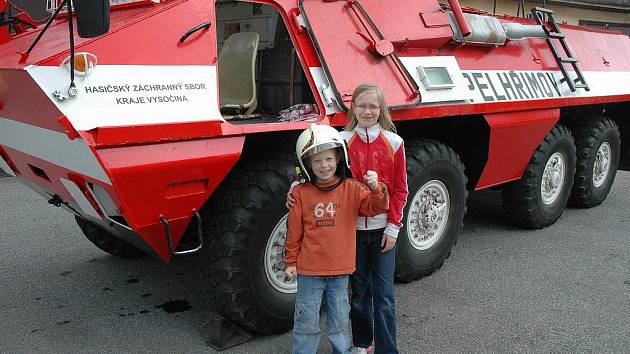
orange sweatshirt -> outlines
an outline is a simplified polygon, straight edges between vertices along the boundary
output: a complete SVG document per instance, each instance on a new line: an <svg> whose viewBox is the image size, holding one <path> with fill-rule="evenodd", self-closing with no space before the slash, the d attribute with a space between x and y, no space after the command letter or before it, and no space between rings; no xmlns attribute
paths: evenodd
<svg viewBox="0 0 630 354"><path fill-rule="evenodd" d="M372 191L366 186L352 179L347 179L334 189L324 192L309 182L297 186L291 195L297 200L290 210L287 224L288 230L285 246L286 253L284 258L286 266L296 266L298 274L307 275L329 276L353 273L355 269L356 253L356 219L360 211L362 215L371 216L386 212L389 205L389 199L385 185L380 182L378 191ZM320 187L332 186L340 180L336 177L331 181L325 184L319 184Z"/></svg>

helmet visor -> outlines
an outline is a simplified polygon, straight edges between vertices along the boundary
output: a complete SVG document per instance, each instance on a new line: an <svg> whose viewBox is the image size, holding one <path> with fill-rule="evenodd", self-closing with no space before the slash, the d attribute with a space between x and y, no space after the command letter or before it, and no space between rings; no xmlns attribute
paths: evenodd
<svg viewBox="0 0 630 354"><path fill-rule="evenodd" d="M331 149L339 148L343 147L342 143L338 142L333 142L331 141L307 148L302 153L302 159L307 158L318 153Z"/></svg>

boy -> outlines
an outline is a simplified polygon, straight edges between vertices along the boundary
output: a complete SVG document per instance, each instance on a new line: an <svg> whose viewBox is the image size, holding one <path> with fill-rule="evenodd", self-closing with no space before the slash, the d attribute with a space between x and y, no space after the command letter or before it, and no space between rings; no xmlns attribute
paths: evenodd
<svg viewBox="0 0 630 354"><path fill-rule="evenodd" d="M317 351L321 334L319 326L319 312L323 293L327 292L328 336L333 348L333 353L349 353L351 347L349 333L348 275L354 272L356 254L355 221L360 211L364 215L376 215L387 211L389 202L384 183L379 184L376 172L368 171L364 177L369 189L355 180L344 178L349 167L345 142L338 131L329 126L313 124L300 135L296 146L296 154L306 179L312 183L304 183L296 187L292 193L296 201L289 213L287 239L285 243L286 278L298 277L298 291L296 300L293 335L293 354L311 354Z"/></svg>

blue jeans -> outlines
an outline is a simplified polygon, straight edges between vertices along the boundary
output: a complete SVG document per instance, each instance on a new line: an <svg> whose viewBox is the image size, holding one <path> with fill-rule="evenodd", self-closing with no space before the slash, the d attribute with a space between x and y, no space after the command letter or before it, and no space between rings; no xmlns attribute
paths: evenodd
<svg viewBox="0 0 630 354"><path fill-rule="evenodd" d="M396 323L394 285L395 257L395 248L385 253L381 253L381 245L384 229L357 231L357 247L356 270L351 277L352 296L351 301L351 314L353 342L356 347L369 347L374 339L375 353L380 354L398 353L396 342Z"/></svg>
<svg viewBox="0 0 630 354"><path fill-rule="evenodd" d="M328 337L333 348L333 354L346 354L350 352L349 313L348 290L348 275L332 276L314 276L298 275L298 288L295 306L295 310L293 334L293 354L315 354L319 346L321 331L319 323L319 315L323 294L326 293L327 307L327 321Z"/></svg>

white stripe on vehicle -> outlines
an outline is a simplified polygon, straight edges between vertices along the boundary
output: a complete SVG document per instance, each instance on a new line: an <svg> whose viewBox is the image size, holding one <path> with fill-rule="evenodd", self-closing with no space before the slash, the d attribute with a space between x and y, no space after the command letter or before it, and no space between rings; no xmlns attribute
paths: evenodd
<svg viewBox="0 0 630 354"><path fill-rule="evenodd" d="M62 178L60 178L61 182L71 195L76 202L79 207L85 214L93 217L98 220L98 219L102 219L101 215L96 211L92 205L87 199L76 183L72 181Z"/></svg>
<svg viewBox="0 0 630 354"><path fill-rule="evenodd" d="M455 57L449 56L432 56L430 57L400 57L401 61L418 85L422 96L422 103L457 102L479 103L523 101L558 98L608 96L630 94L628 83L630 79L630 72L608 71L582 71L590 90L578 89L573 93L564 81L564 77L560 71L540 70L461 70ZM433 67L446 68L453 81L454 86L437 89L428 89L420 78L419 67ZM568 75L574 79L577 75L571 70Z"/></svg>
<svg viewBox="0 0 630 354"><path fill-rule="evenodd" d="M53 164L84 175L111 185L111 181L87 144L81 139L69 140L67 136L64 134L0 117L0 144L10 148L49 162Z"/></svg>
<svg viewBox="0 0 630 354"><path fill-rule="evenodd" d="M583 72L584 77L589 87L589 91L579 88L572 92L560 71L473 70L462 72L466 80L468 90L474 95L473 102L478 103L512 101L522 101L542 99L580 97L611 96L617 95L630 94L628 83L630 79L630 72L607 72L595 71ZM574 72L569 72L570 78L575 78Z"/></svg>
<svg viewBox="0 0 630 354"><path fill-rule="evenodd" d="M75 82L78 92L77 96L60 101L53 97L53 92L58 91L65 94L69 86L69 72L65 66L30 66L26 70L77 130L88 130L98 127L106 127L223 120L218 106L216 66L194 66L97 65L86 77L75 77Z"/></svg>

